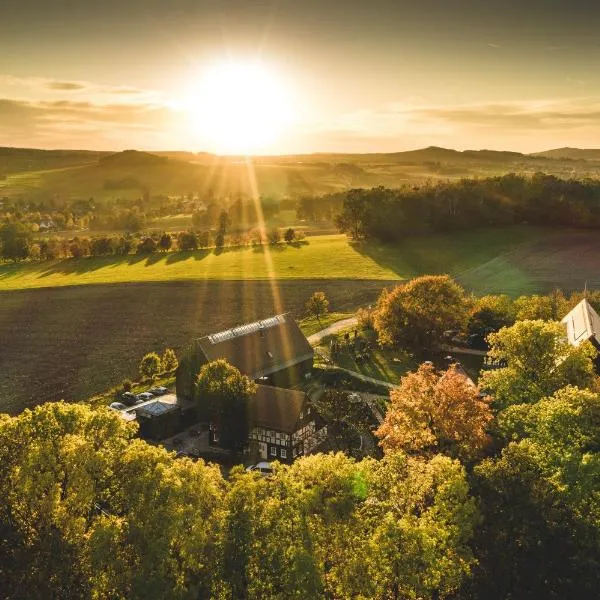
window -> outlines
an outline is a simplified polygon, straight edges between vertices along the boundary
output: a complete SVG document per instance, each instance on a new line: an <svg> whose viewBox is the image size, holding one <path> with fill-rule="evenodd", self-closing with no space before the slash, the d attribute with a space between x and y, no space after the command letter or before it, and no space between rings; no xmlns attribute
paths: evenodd
<svg viewBox="0 0 600 600"><path fill-rule="evenodd" d="M280 457L283 458L287 458L287 453L286 449L282 448L280 450Z"/></svg>
<svg viewBox="0 0 600 600"><path fill-rule="evenodd" d="M271 446L270 452L271 456L277 457L277 448L275 446Z"/></svg>

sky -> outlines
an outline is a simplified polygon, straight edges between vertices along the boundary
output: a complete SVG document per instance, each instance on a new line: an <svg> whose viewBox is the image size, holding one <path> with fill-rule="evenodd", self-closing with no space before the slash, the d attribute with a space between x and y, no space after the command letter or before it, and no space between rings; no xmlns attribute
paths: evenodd
<svg viewBox="0 0 600 600"><path fill-rule="evenodd" d="M193 0L0 0L0 146L118 150L126 148L226 152L236 150L263 153L345 152L393 152L435 145L460 149L497 149L530 152L565 146L600 147L600 2L593 0ZM234 75L217 96L208 73L222 65L259 65L260 73L267 73L271 87ZM263 128L273 135L256 135ZM240 140L230 139L238 131Z"/></svg>

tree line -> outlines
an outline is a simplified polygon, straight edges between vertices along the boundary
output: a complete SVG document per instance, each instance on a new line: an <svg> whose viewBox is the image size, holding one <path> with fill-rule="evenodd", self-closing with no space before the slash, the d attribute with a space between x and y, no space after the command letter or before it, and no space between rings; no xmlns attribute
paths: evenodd
<svg viewBox="0 0 600 600"><path fill-rule="evenodd" d="M255 228L245 232L228 232L229 222L225 219L221 219L216 231L205 230L201 231L192 230L177 232L166 232L147 235L117 234L98 236L74 236L70 238L63 238L56 236L36 239L30 229L20 223L11 223L0 226L0 258L11 261L30 260L52 260L56 259L107 256L126 256L130 254L150 254L158 252L189 251L213 247L220 249L227 247L252 246L268 244L278 244L283 241L290 243L304 239L303 232L288 228L282 233L277 227L267 231Z"/></svg>
<svg viewBox="0 0 600 600"><path fill-rule="evenodd" d="M560 179L554 176L540 173L529 177L512 174L482 179L463 179L459 181L411 187L395 190L380 187L369 189L356 189L323 198L319 210L334 213L338 228L355 239L376 239L384 241L394 241L411 235L523 223L559 227L596 228L600 226L600 182L592 179ZM302 201L298 210L306 213L310 202Z"/></svg>

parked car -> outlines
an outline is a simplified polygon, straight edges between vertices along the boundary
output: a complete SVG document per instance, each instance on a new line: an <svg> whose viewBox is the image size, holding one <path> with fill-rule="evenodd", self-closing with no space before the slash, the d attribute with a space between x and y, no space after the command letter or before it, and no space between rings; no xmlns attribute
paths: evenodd
<svg viewBox="0 0 600 600"><path fill-rule="evenodd" d="M262 477L268 477L272 475L273 471L271 463L263 461L251 466L247 467L246 471L249 472L258 471Z"/></svg>
<svg viewBox="0 0 600 600"><path fill-rule="evenodd" d="M110 404L109 407L110 408L116 411L121 411L126 409L127 408L123 403L119 402L114 402Z"/></svg>
<svg viewBox="0 0 600 600"><path fill-rule="evenodd" d="M155 397L152 393L148 392L143 392L137 395L138 400L145 402L146 401L151 400Z"/></svg>
<svg viewBox="0 0 600 600"><path fill-rule="evenodd" d="M121 396L121 398L123 402L126 406L131 406L135 405L138 400L136 395L131 392L124 392Z"/></svg>
<svg viewBox="0 0 600 600"><path fill-rule="evenodd" d="M152 388L148 390L148 392L155 396L160 396L166 394L169 390L165 387L161 386L157 386Z"/></svg>

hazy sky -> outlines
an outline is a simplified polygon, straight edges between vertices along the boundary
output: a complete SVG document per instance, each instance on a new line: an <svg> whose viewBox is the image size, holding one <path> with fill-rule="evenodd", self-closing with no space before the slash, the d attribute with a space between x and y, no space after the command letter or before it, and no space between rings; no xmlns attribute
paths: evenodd
<svg viewBox="0 0 600 600"><path fill-rule="evenodd" d="M262 61L286 91L293 115L277 142L263 149L269 152L353 151L392 151L435 145L459 148L487 148L533 151L562 146L599 147L600 143L600 0L218 0L0 0L0 145L110 149L122 148L219 150L194 122L193 92L206 69L218 62ZM245 84L239 91L240 99L256 92Z"/></svg>

